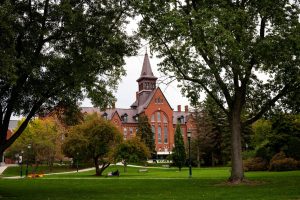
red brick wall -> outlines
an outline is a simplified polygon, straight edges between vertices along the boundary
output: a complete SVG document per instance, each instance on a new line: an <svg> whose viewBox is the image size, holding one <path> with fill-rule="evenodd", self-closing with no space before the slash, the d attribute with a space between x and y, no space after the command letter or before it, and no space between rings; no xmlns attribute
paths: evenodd
<svg viewBox="0 0 300 200"><path fill-rule="evenodd" d="M173 122L173 111L172 109L165 98L161 90L158 88L155 93L151 101L148 106L145 110L145 114L147 115L150 121L150 125L151 123L151 115L156 112L159 111L163 113L167 116L168 124L168 144L164 144L163 137L164 139L163 132L163 126L162 129L162 143L160 144L158 144L157 135L156 133L156 150L162 149L160 150L162 150L167 146L169 150L173 150L172 149L174 143L174 139ZM158 98L163 99L163 101L159 103L155 102L156 98L157 100ZM156 128L157 131L157 125L155 128Z"/></svg>

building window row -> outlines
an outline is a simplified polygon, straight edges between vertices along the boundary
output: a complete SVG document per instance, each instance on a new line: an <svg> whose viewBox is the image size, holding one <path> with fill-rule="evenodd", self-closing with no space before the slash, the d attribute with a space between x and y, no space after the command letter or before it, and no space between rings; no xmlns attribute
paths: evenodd
<svg viewBox="0 0 300 200"><path fill-rule="evenodd" d="M155 89L155 83L147 82L145 82L144 85L144 89L147 90L151 90Z"/></svg>
<svg viewBox="0 0 300 200"><path fill-rule="evenodd" d="M166 123L163 127L159 125L156 130L154 125L152 125L152 127L153 137L154 141L156 139L155 136L156 134L157 136L157 143L160 144L165 143L163 144L168 144L168 136L169 138L168 131L168 127Z"/></svg>
<svg viewBox="0 0 300 200"><path fill-rule="evenodd" d="M159 122L168 123L168 120L165 114L160 112L155 112L155 113L151 115L151 122Z"/></svg>
<svg viewBox="0 0 300 200"><path fill-rule="evenodd" d="M154 132L153 138L158 140L156 141L158 144L165 143L163 144L168 144L168 139L169 135L168 130L168 122L166 114L160 111L157 111L151 115L151 127L153 134Z"/></svg>
<svg viewBox="0 0 300 200"><path fill-rule="evenodd" d="M123 132L124 140L126 140L129 136L129 138L133 137L133 133L134 135L133 130L135 129L131 127L127 128L129 127L125 127L123 128ZM137 132L137 127L136 130Z"/></svg>

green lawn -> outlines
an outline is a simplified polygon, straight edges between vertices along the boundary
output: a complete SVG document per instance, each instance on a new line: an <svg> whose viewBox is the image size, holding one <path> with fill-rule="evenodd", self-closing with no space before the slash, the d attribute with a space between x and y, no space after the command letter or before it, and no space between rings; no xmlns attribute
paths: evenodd
<svg viewBox="0 0 300 200"><path fill-rule="evenodd" d="M139 173L137 168L128 168L128 172L124 173L122 167L113 166L105 172L119 169L121 173L120 177L95 177L93 171L72 174L56 175L48 175L43 178L11 180L7 179L0 179L0 199L41 200L61 200L70 199L74 200L119 199L142 199L164 200L211 199L253 199L257 200L266 199L274 200L278 199L300 199L300 171L284 172L250 172L245 174L249 180L256 180L251 184L234 186L225 184L225 180L229 175L229 168L209 168L193 169L193 177L188 179L188 169L184 169L180 173L176 168L166 169L148 169L148 172Z"/></svg>

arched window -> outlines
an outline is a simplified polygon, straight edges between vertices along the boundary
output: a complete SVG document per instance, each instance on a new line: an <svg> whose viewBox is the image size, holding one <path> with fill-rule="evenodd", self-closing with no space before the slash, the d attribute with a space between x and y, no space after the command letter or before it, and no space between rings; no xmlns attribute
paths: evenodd
<svg viewBox="0 0 300 200"><path fill-rule="evenodd" d="M157 116L157 122L161 122L161 116L160 112L156 112Z"/></svg>
<svg viewBox="0 0 300 200"><path fill-rule="evenodd" d="M166 123L164 126L164 143L167 144L168 142L168 128Z"/></svg>
<svg viewBox="0 0 300 200"><path fill-rule="evenodd" d="M155 114L152 114L151 118L151 122L155 122Z"/></svg>
<svg viewBox="0 0 300 200"><path fill-rule="evenodd" d="M160 111L157 111L151 115L151 127L152 131L154 134L153 138L156 139L156 143L161 144L161 143L168 144L169 138L168 122L168 118L166 114L164 112Z"/></svg>
<svg viewBox="0 0 300 200"><path fill-rule="evenodd" d="M161 133L161 126L159 124L158 129L158 143L160 144L162 142L161 137L162 136Z"/></svg>

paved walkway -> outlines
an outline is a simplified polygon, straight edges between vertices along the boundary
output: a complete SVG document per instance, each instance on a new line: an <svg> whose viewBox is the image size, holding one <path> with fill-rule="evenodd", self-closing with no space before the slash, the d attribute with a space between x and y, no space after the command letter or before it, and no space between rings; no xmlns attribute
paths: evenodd
<svg viewBox="0 0 300 200"><path fill-rule="evenodd" d="M43 174L46 176L56 175L61 174L66 174L77 173L77 170L73 171L63 172L53 173ZM164 169L168 169L170 168L162 167L149 167L134 165L127 165L128 167L143 168L157 168ZM3 171L9 166L17 166L15 165L3 165L5 166L0 166L0 173L1 175ZM25 178L25 176L22 177L18 176L13 176L11 177L3 177L1 178L8 179L16 179ZM96 168L94 167L90 168L89 168L78 170L78 172L83 172L93 170ZM113 165L123 166L123 164L121 163L115 163L117 164L110 164ZM75 178L71 178L69 179L74 179ZM78 178L76 179L80 179L82 178ZM70 178L66 178L68 179Z"/></svg>
<svg viewBox="0 0 300 200"><path fill-rule="evenodd" d="M12 166L18 166L18 164L0 164L0 175L4 172L7 167Z"/></svg>
<svg viewBox="0 0 300 200"><path fill-rule="evenodd" d="M0 176L8 166L6 165L1 165L0 168Z"/></svg>

